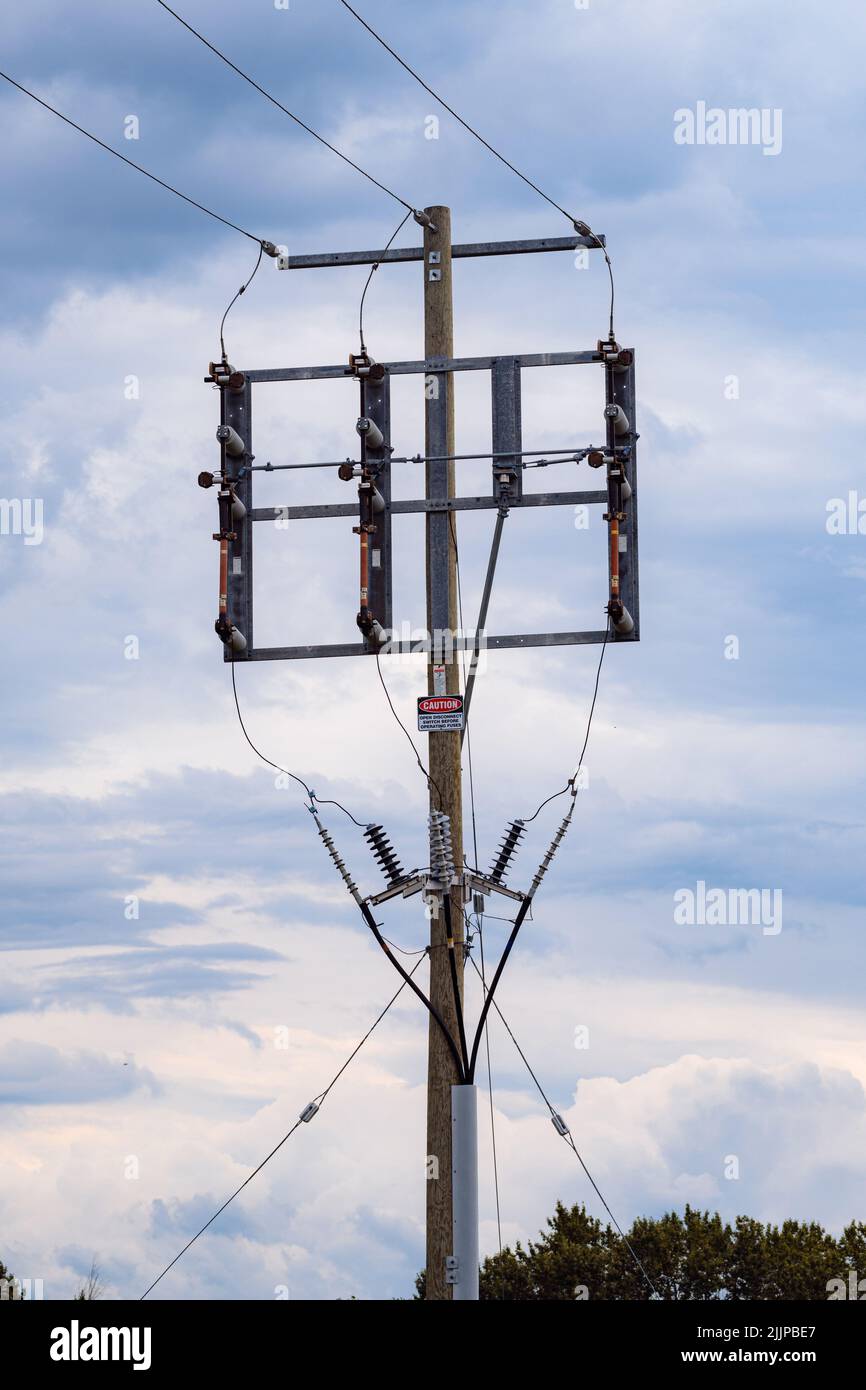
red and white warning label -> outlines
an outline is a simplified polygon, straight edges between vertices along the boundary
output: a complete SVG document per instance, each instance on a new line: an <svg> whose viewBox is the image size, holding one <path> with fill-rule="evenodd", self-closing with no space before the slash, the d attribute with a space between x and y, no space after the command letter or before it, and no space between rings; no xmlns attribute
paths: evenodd
<svg viewBox="0 0 866 1390"><path fill-rule="evenodd" d="M464 719L463 695L452 695L436 694L431 696L419 697L417 702L418 712L418 731L459 731L463 729Z"/></svg>

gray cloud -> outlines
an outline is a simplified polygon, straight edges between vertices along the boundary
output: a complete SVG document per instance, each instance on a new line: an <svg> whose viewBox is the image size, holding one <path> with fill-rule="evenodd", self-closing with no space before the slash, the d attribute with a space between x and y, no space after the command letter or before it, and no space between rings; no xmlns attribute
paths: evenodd
<svg viewBox="0 0 866 1390"><path fill-rule="evenodd" d="M118 1100L142 1088L154 1092L157 1084L152 1074L134 1064L85 1050L65 1053L48 1044L11 1040L0 1049L0 1103L21 1106L58 1104L62 1105Z"/></svg>

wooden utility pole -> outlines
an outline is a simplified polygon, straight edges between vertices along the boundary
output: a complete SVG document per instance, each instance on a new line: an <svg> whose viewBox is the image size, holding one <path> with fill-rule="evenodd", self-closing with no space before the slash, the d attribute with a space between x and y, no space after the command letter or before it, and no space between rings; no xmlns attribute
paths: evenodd
<svg viewBox="0 0 866 1390"><path fill-rule="evenodd" d="M447 1301L453 1289L446 1281L446 1259L452 1252L452 1129L451 1088L458 1080L454 1062L438 1025L431 1018L428 1042L426 1255L426 1298ZM432 510L426 516L427 629L432 639L428 671L428 694L459 694L460 674L457 655L451 645L437 651L437 636L457 634L458 620L456 569L456 516L446 510ZM425 208L435 228L424 228L425 359L453 358L453 315L450 208L437 206ZM426 499L441 503L455 496L455 444L453 374L429 373L425 382ZM430 808L446 812L450 819L455 866L460 873L463 857L460 731L429 733ZM443 914L430 918L430 997L456 1040L458 1033ZM462 896L459 889L452 896L452 923L456 944L464 941ZM458 944L456 957L461 993L463 981L463 952Z"/></svg>

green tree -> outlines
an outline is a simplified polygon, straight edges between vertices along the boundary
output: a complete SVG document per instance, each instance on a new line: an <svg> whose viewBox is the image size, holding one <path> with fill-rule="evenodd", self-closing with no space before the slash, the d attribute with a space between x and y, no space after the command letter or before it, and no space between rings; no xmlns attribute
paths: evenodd
<svg viewBox="0 0 866 1390"><path fill-rule="evenodd" d="M830 1280L847 1279L852 1272L866 1284L866 1224L854 1221L837 1240L818 1223L787 1220L777 1226L739 1215L732 1227L717 1214L686 1207L683 1216L673 1211L656 1218L637 1218L624 1240L619 1233L590 1215L582 1205L569 1208L559 1202L540 1237L486 1258L480 1270L480 1298L491 1301L645 1300L655 1296L667 1301L748 1300L827 1300ZM423 1273L416 1280L416 1298L424 1298L425 1281Z"/></svg>

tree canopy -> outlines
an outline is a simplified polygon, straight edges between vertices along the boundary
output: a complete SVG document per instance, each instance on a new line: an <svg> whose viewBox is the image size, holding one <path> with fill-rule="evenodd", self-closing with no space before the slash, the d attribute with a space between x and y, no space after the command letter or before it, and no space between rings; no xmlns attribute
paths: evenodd
<svg viewBox="0 0 866 1390"><path fill-rule="evenodd" d="M864 1277L863 1293L866 1297L866 1224L854 1220L837 1239L816 1222L785 1221L778 1226L739 1215L732 1225L716 1214L687 1207L682 1217L673 1211L656 1218L638 1218L625 1235L661 1299L672 1301L727 1299L744 1300L828 1300L833 1280ZM569 1208L560 1202L538 1240L518 1244L484 1260L480 1274L481 1300L547 1301L646 1300L654 1294L620 1234L589 1214L581 1204ZM424 1298L424 1273L416 1281L417 1297Z"/></svg>

